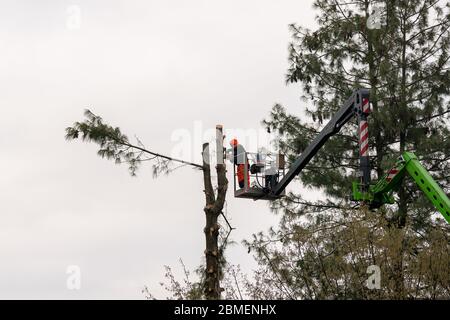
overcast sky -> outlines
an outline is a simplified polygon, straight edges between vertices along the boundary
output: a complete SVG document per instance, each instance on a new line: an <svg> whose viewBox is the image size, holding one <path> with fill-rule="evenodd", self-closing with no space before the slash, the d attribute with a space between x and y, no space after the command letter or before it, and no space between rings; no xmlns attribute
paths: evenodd
<svg viewBox="0 0 450 320"><path fill-rule="evenodd" d="M97 145L64 141L64 129L75 121L83 119L83 110L88 107L111 124L120 126L130 137L139 136L149 150L171 154L180 147L179 133L192 133L192 144L188 147L194 157L202 151L195 147L205 140L194 132L214 128L219 122L227 129L258 131L274 103L281 103L294 113L301 113L299 85L285 86L285 76L287 68L288 24L294 22L314 28L314 14L310 0L183 1L177 0L126 1L2 0L0 10L0 144L2 152L0 159L0 298L42 298L81 299L109 298L141 299L144 284L156 297L165 298L165 292L158 286L164 275L164 265L170 265L180 274L178 259L182 258L189 269L200 265L204 248L204 202L201 172L185 167L177 170L167 177L152 179L151 165L143 165L136 178L130 177L126 167L97 157ZM227 212L235 229L231 238L238 243L227 252L229 262L241 265L244 271L250 271L256 264L241 244L242 240L277 223L277 218L269 211L267 203L233 198L230 190L227 203ZM66 285L69 265L80 266L81 290L69 290Z"/></svg>

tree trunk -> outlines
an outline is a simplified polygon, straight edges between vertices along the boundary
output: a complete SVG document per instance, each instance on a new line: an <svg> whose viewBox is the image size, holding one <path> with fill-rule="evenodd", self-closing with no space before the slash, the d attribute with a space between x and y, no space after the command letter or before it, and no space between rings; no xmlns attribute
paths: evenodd
<svg viewBox="0 0 450 320"><path fill-rule="evenodd" d="M204 229L206 246L205 253L206 262L205 275L205 286L204 291L206 299L220 299L221 292L220 281L222 273L220 269L220 265L221 253L219 249L218 242L219 231L218 218L222 212L226 196L228 181L226 177L226 168L224 163L218 163L216 168L218 184L217 197L216 199L211 180L209 149L209 143L203 144L203 170L206 204L204 209L206 220L206 224Z"/></svg>
<svg viewBox="0 0 450 320"><path fill-rule="evenodd" d="M384 153L383 152L383 144L384 142L381 135L382 130L381 123L378 118L379 117L378 112L378 79L376 73L377 66L375 62L376 51L373 42L374 32L368 32L367 37L368 41L367 42L367 57L369 68L370 95L370 99L373 107L373 125L371 129L375 136L375 147L376 155L375 162L377 177L379 180L383 175L383 170L382 165ZM366 20L369 19L369 2L366 2L365 12L366 14Z"/></svg>
<svg viewBox="0 0 450 320"><path fill-rule="evenodd" d="M406 42L406 20L405 15L403 15L402 30L402 41L401 74L400 107L399 128L400 130L399 135L400 153L403 153L406 149L406 131L410 121L406 99L407 101L406 92L407 71ZM396 276L395 279L395 299L404 299L404 295L405 291L404 284L403 257L403 239L402 239L394 266ZM398 207L397 228L401 229L405 227L408 207L408 196L404 184L401 184L398 191L399 199Z"/></svg>

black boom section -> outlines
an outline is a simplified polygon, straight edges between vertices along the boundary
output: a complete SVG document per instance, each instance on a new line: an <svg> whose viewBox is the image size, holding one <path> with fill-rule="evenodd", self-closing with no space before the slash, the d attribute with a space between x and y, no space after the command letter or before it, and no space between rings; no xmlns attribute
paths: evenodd
<svg viewBox="0 0 450 320"><path fill-rule="evenodd" d="M289 171L284 176L282 180L273 188L272 193L275 195L280 195L287 186L304 168L317 153L329 138L340 131L341 127L345 124L355 115L360 111L361 102L363 98L369 98L369 89L360 89L353 92L351 96L327 124L319 134L307 147L303 152L290 167Z"/></svg>

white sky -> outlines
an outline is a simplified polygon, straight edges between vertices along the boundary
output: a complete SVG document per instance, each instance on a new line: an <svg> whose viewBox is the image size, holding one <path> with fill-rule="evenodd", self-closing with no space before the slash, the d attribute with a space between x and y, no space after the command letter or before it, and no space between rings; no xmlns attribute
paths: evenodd
<svg viewBox="0 0 450 320"><path fill-rule="evenodd" d="M258 130L275 102L281 103L294 113L302 109L299 86L285 86L285 75L287 68L288 24L294 22L313 28L315 15L311 8L312 0L183 1L179 0L125 1L62 1L2 0L0 8L0 145L2 152L0 159L0 298L123 299L142 299L141 289L145 284L156 297L166 297L158 283L163 280L164 265L171 265L179 275L179 257L191 270L201 262L204 248L204 200L201 174L189 168L179 169L167 177L152 179L150 165L143 165L136 178L130 177L126 167L97 157L97 145L64 141L64 129L75 121L83 119L83 109L88 107L111 124L120 126L129 136L138 135L150 150L170 154L177 145L171 136L183 128L192 132L198 122L205 130L221 123L227 129ZM255 267L253 259L241 244L242 240L277 223L277 217L270 213L267 203L236 199L229 192L227 206L232 225L237 228L231 236L238 243L228 250L229 263L240 264L246 272ZM67 290L66 267L77 264L81 269L81 290ZM81 23L77 29L73 26L72 4L81 10Z"/></svg>

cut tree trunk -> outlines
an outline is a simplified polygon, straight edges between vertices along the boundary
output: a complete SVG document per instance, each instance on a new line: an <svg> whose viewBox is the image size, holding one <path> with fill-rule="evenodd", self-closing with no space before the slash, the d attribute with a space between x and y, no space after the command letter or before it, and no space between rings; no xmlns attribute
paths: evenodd
<svg viewBox="0 0 450 320"><path fill-rule="evenodd" d="M222 212L226 196L228 181L226 177L226 168L224 163L216 165L218 189L216 198L212 184L211 177L209 155L209 143L203 145L203 172L206 203L204 210L206 219L206 224L204 229L206 245L205 254L206 261L205 276L205 286L204 291L206 299L220 299L222 289L220 288L221 273L220 266L221 253L218 244L219 229L218 218Z"/></svg>

